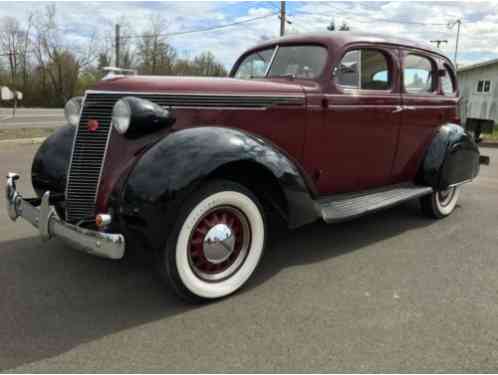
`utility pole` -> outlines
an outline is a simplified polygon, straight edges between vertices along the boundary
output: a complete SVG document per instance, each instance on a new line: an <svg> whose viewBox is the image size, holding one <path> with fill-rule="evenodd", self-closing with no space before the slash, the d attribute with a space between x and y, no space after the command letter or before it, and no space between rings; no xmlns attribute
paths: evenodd
<svg viewBox="0 0 498 375"><path fill-rule="evenodd" d="M286 3L285 1L281 1L280 4L280 35L281 37L284 36L285 32L286 14Z"/></svg>
<svg viewBox="0 0 498 375"><path fill-rule="evenodd" d="M120 26L121 25L117 24L115 26L115 66L119 68L120 62Z"/></svg>
<svg viewBox="0 0 498 375"><path fill-rule="evenodd" d="M437 39L439 40L432 40L429 42L434 43L435 43L438 49L439 47L440 49L440 45L443 43L448 43L448 41L446 40L441 40Z"/></svg>
<svg viewBox="0 0 498 375"><path fill-rule="evenodd" d="M458 50L460 33L461 23L462 23L461 19L459 19L456 21L457 27L457 32L455 50L454 63L456 68L458 67L457 60L458 54Z"/></svg>
<svg viewBox="0 0 498 375"><path fill-rule="evenodd" d="M16 58L17 54L14 50L14 52L11 51L7 53L7 55L9 58L9 63L11 70L11 79L12 83L16 88L16 69L17 63Z"/></svg>

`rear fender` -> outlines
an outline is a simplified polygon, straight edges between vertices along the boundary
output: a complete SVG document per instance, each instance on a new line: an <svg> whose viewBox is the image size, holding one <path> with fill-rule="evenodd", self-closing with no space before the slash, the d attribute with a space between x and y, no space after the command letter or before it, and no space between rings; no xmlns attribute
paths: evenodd
<svg viewBox="0 0 498 375"><path fill-rule="evenodd" d="M444 190L456 185L473 180L477 175L479 171L479 150L471 135L460 126L455 124L445 124L439 128L430 145L423 161L421 172L421 178L423 183L432 187L436 190Z"/></svg>

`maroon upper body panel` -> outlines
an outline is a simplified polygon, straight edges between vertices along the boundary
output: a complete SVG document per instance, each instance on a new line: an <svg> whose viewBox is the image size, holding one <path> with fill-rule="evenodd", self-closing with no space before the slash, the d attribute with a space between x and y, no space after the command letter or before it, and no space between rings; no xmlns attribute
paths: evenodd
<svg viewBox="0 0 498 375"><path fill-rule="evenodd" d="M251 80L233 79L213 77L176 77L168 76L164 77L160 76L128 76L109 79L98 82L94 88L95 90L104 91L145 92L181 93L204 94L232 94L236 93L245 94L281 94L285 93L292 94L302 94L303 91L301 86L288 81L276 80Z"/></svg>
<svg viewBox="0 0 498 375"><path fill-rule="evenodd" d="M457 121L458 90L452 63L429 45L390 37L338 32L329 34L294 36L265 43L247 51L236 62L228 78L134 76L120 77L101 81L95 86L94 91L127 93L134 95L155 93L167 96L188 97L189 101L175 106L177 120L171 131L200 126L217 126L238 128L261 136L276 144L298 163L314 182L320 195L357 191L397 183L414 180L421 161L437 129L446 122ZM328 55L323 71L312 79L275 78L251 79L238 79L232 77L243 60L252 53L276 45L311 45L326 47ZM346 66L342 62L348 52L360 50L365 62L372 61L379 65L381 55L385 60L385 72L379 72L373 87L348 87L338 82L337 69ZM111 164L120 162L129 166L138 149L155 137L150 135L146 140L125 140L118 134L113 134L108 152L113 155L113 142L117 153L124 157L109 156L105 166L100 192L108 193L116 182L119 174ZM413 55L427 59L431 87L424 92L416 92L407 86L406 79L420 85L419 71L410 71L408 58ZM452 83L452 92L448 94L441 72L445 68L449 70L449 78ZM254 106L242 104L255 98L261 98L271 104ZM210 101L210 107L192 103L207 97ZM157 133L156 139L166 136L168 132ZM360 74L362 80L367 71ZM385 87L379 86L383 79Z"/></svg>

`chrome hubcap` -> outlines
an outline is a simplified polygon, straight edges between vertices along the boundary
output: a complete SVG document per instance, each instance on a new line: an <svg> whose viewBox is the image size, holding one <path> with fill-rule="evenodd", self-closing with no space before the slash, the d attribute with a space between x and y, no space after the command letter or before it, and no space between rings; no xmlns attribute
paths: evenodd
<svg viewBox="0 0 498 375"><path fill-rule="evenodd" d="M225 224L217 224L208 231L204 239L203 245L204 255L208 261L214 264L219 264L228 259L233 252L235 247L235 237L229 226Z"/></svg>
<svg viewBox="0 0 498 375"><path fill-rule="evenodd" d="M209 211L197 221L191 233L188 248L189 261L191 268L198 277L207 281L219 281L227 278L234 274L241 266L245 260L250 249L251 237L251 230L248 219L241 211L234 207L230 206L220 206Z"/></svg>

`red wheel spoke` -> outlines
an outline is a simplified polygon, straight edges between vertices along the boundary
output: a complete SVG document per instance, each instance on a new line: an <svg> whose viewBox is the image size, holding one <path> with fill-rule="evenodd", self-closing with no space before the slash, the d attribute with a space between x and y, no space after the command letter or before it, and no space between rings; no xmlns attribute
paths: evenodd
<svg viewBox="0 0 498 375"><path fill-rule="evenodd" d="M230 268L237 262L241 263L241 252L244 247L244 240L248 234L244 232L247 227L247 221L242 214L236 209L229 207L221 207L211 211L199 220L196 226L192 231L188 251L192 267L201 277L203 275L210 280L217 280L217 277L223 277ZM235 237L232 243L231 253L227 255L226 259L219 263L211 260L205 252L205 240L212 228L221 224L225 226L231 231L231 236ZM244 251L249 251L246 247Z"/></svg>

